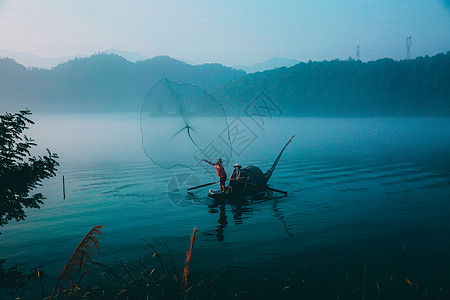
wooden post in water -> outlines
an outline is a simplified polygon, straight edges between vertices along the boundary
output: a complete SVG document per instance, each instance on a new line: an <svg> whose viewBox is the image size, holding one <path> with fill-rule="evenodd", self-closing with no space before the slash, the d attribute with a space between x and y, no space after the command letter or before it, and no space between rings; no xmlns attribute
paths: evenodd
<svg viewBox="0 0 450 300"><path fill-rule="evenodd" d="M63 190L63 199L67 198L66 197L65 190L65 181L64 174L62 178Z"/></svg>

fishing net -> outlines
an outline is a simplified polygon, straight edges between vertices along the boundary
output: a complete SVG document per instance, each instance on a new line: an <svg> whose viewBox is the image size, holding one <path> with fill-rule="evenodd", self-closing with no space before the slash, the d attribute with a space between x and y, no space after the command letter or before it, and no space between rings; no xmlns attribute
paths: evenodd
<svg viewBox="0 0 450 300"><path fill-rule="evenodd" d="M199 87L189 84L180 84L167 79L163 79L152 87L145 97L141 112L141 120L142 148L146 156L155 164L165 169L170 169L176 167L186 168L196 171L200 168L212 169L203 160L204 158L213 162L218 158L222 158L224 165L228 165L232 155L232 144L230 138L228 122L225 109L215 98Z"/></svg>

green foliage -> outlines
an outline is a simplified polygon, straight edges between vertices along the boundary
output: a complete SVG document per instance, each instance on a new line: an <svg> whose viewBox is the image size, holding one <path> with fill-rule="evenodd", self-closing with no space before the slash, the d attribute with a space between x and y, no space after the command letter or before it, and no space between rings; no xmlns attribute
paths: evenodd
<svg viewBox="0 0 450 300"><path fill-rule="evenodd" d="M31 156L30 149L36 145L33 140L22 133L28 128L27 124L35 124L27 116L32 115L28 109L15 114L5 113L5 115L0 115L0 227L6 224L13 219L17 221L24 220L26 216L23 208L39 208L43 204L44 196L40 193L29 195L32 190L41 185L42 180L56 175L55 172L58 164L55 159L59 157L52 153L47 149L47 155L42 157Z"/></svg>
<svg viewBox="0 0 450 300"><path fill-rule="evenodd" d="M268 71L255 73L237 79L214 91L212 95L224 101L227 108L233 108L235 112L241 113L253 98L263 91L276 102L286 115L301 116L367 116L371 117L384 116L408 116L439 115L446 116L450 115L450 52L430 57L419 57L413 60L395 61L391 59L383 59L365 63L353 60L344 61L336 60L330 61L301 63L289 68L280 68Z"/></svg>

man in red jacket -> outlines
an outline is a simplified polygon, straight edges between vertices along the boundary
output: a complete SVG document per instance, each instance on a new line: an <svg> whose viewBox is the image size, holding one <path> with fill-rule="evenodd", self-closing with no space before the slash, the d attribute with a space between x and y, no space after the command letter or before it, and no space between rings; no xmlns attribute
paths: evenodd
<svg viewBox="0 0 450 300"><path fill-rule="evenodd" d="M224 193L225 191L225 184L227 177L225 170L222 164L223 162L221 158L218 158L215 164L205 159L202 159L206 162L211 165L214 165L216 168L218 175L220 179L219 181L220 193Z"/></svg>

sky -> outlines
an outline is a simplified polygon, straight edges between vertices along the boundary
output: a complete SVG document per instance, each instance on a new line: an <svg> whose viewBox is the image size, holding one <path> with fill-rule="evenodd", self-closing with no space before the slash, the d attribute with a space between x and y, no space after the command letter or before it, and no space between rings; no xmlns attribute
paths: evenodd
<svg viewBox="0 0 450 300"><path fill-rule="evenodd" d="M119 1L115 0L0 0L0 49L18 52L24 52L52 58L94 54L111 48L137 52L148 57L165 55L195 63L215 62L230 66L237 65L251 65L265 61L275 56L307 61L356 58L356 47L360 45L360 59L366 61L383 58L404 59L406 55L406 36L412 36L411 58L450 51L450 0L303 0L274 1L270 0L231 0L225 1L203 0L166 0L162 1L144 0Z"/></svg>

